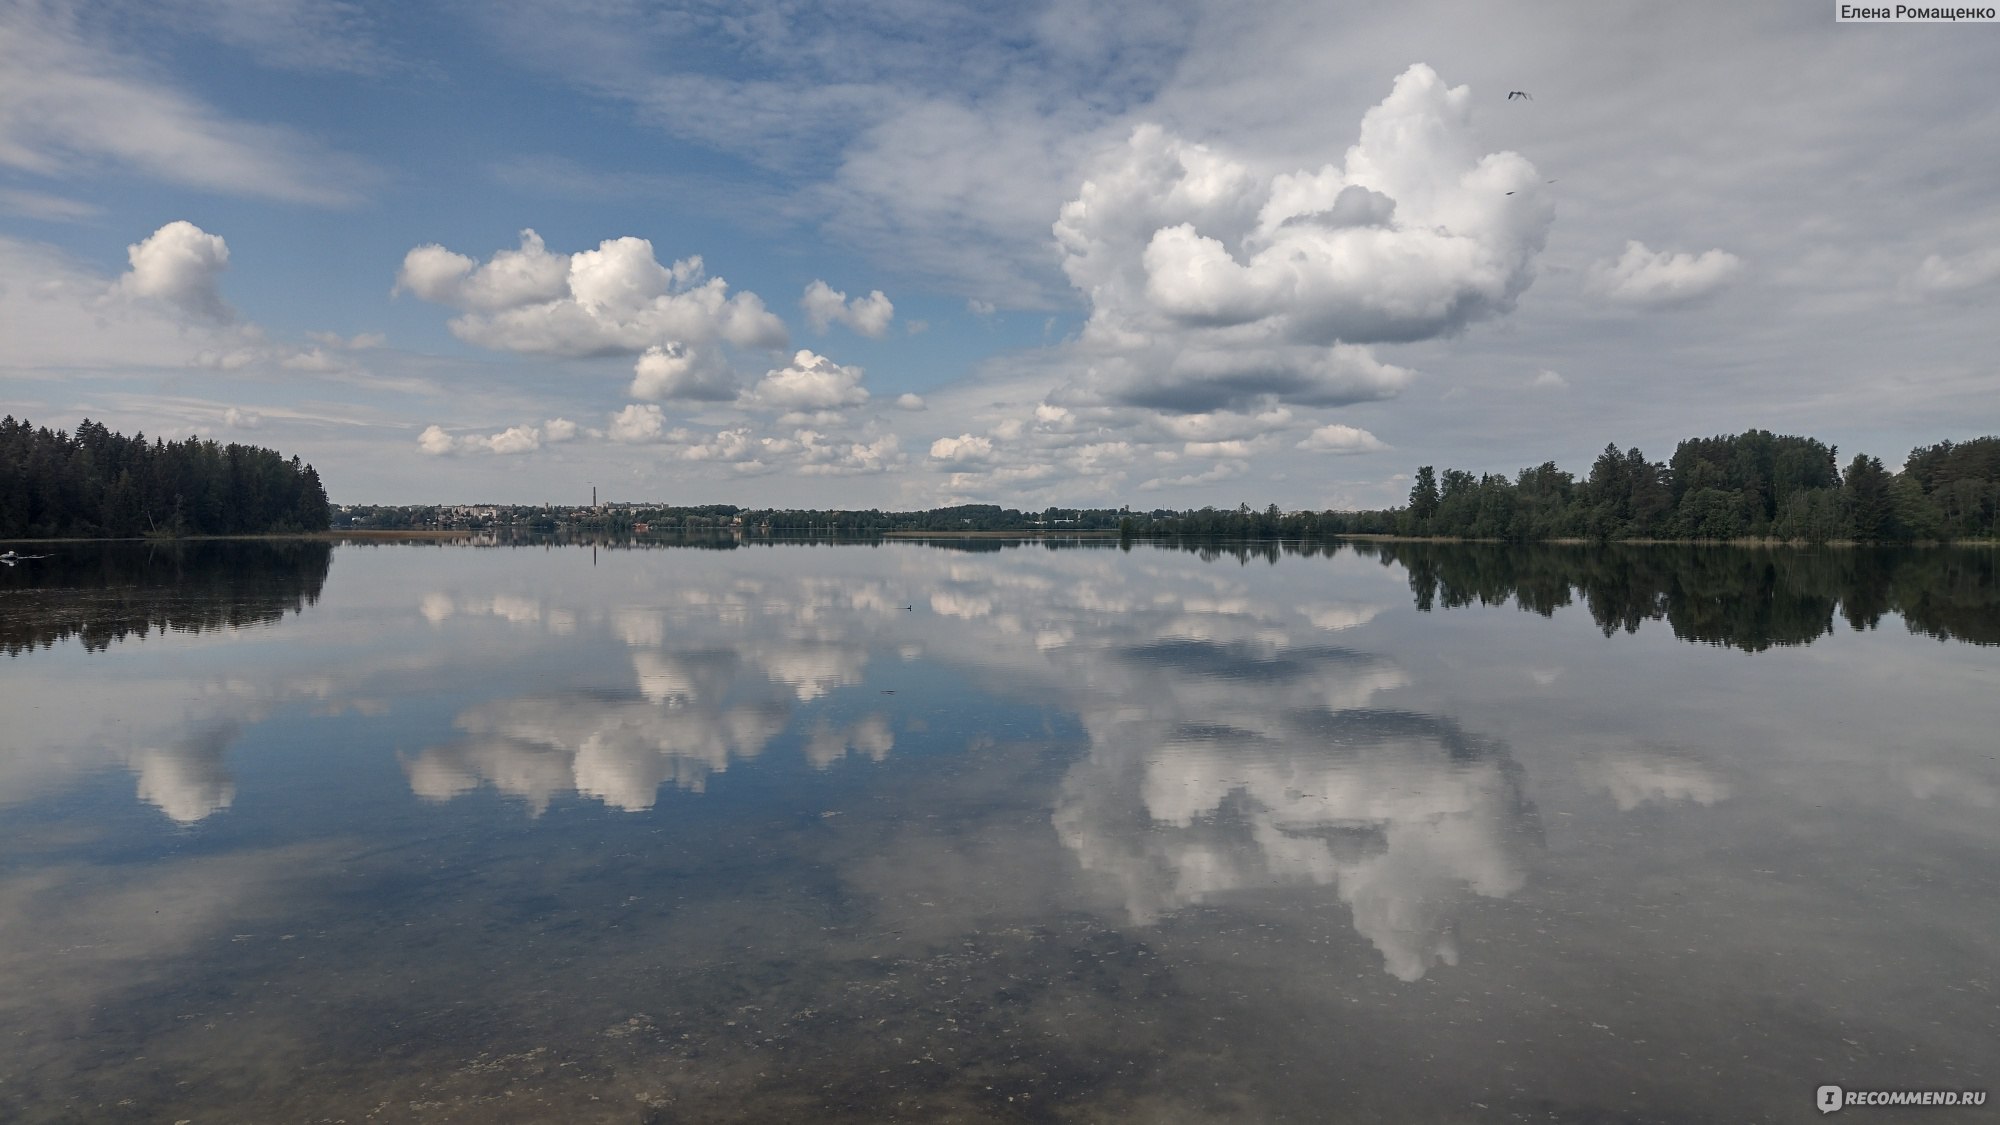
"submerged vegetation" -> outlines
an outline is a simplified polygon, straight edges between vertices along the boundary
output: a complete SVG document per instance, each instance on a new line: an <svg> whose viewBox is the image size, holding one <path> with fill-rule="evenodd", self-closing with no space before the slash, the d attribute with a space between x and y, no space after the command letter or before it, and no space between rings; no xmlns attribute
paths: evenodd
<svg viewBox="0 0 2000 1125"><path fill-rule="evenodd" d="M314 467L270 449L192 438L176 442L115 434L102 424L86 420L71 434L7 417L0 421L0 538L116 537L250 534L318 531L328 528L328 500Z"/></svg>

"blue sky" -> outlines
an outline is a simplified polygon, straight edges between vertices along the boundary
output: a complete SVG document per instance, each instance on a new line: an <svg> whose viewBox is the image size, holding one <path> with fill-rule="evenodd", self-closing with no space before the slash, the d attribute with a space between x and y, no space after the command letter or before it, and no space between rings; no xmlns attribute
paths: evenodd
<svg viewBox="0 0 2000 1125"><path fill-rule="evenodd" d="M1758 427L1812 434L1897 464L1913 445L2000 430L1991 311L2000 290L2000 110L1993 102L2000 27L1835 24L1832 4L1252 5L1052 2L1028 5L566 2L378 4L337 0L158 0L145 4L0 1L0 410L63 428L91 416L122 430L270 444L316 463L337 502L572 501L586 497L823 506L1062 505L1346 507L1394 502L1419 463L1508 472L1550 457L1577 471L1609 440L1665 458L1677 438Z"/></svg>

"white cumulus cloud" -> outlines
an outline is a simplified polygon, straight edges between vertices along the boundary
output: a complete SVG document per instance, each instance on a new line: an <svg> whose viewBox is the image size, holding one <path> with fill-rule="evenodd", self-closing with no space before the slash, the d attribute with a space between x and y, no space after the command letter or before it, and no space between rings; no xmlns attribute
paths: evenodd
<svg viewBox="0 0 2000 1125"><path fill-rule="evenodd" d="M1642 307L1668 307L1692 302L1720 290L1734 280L1742 268L1739 257L1718 248L1697 254L1650 250L1643 242L1631 240L1620 257L1598 263L1592 270L1593 285L1600 295L1615 302Z"/></svg>
<svg viewBox="0 0 2000 1125"><path fill-rule="evenodd" d="M650 241L630 236L603 241L597 248L568 255L550 254L535 231L525 230L518 250L502 251L483 264L438 245L419 246L407 253L395 288L461 311L449 324L456 336L477 346L518 353L564 356L639 354L651 348L675 346L701 353L724 343L738 348L779 349L789 342L785 328L753 292L730 293L726 280L707 277L698 255L662 266Z"/></svg>
<svg viewBox="0 0 2000 1125"><path fill-rule="evenodd" d="M1296 444L1296 448L1310 451L1343 454L1367 453L1387 450L1389 446L1367 430L1341 424L1330 424L1316 429L1306 438Z"/></svg>
<svg viewBox="0 0 2000 1125"><path fill-rule="evenodd" d="M679 342L649 347L636 361L630 392L634 397L658 400L728 401L736 397L738 390L729 371L718 363L705 361L703 357Z"/></svg>
<svg viewBox="0 0 2000 1125"><path fill-rule="evenodd" d="M1092 368L1070 395L1174 411L1201 411L1271 399L1311 405L1334 405L1394 396L1411 373L1376 360L1363 345L1434 338L1508 311L1528 284L1554 214L1532 164L1514 152L1481 153L1471 130L1471 90L1447 87L1431 68L1418 63L1400 75L1388 97L1363 116L1359 139L1340 164L1271 176L1231 156L1147 124L1097 166L1054 225L1067 276L1092 304L1081 347Z"/></svg>
<svg viewBox="0 0 2000 1125"><path fill-rule="evenodd" d="M231 320L233 314L220 295L219 277L229 264L229 251L224 239L181 219L165 224L141 242L128 246L129 271L120 277L116 287L121 293L160 300L192 315L219 322Z"/></svg>
<svg viewBox="0 0 2000 1125"><path fill-rule="evenodd" d="M474 440L495 454L512 454L530 452L540 448L541 438L539 430L533 426L522 425L511 427L502 432Z"/></svg>
<svg viewBox="0 0 2000 1125"><path fill-rule="evenodd" d="M454 452L457 447L456 441L440 426L431 424L419 436L418 442L421 450L426 454L434 456L443 456Z"/></svg>
<svg viewBox="0 0 2000 1125"><path fill-rule="evenodd" d="M987 437L966 433L955 437L945 437L937 439L930 445L929 455L932 460L954 464L974 464L986 462L994 455L993 441Z"/></svg>
<svg viewBox="0 0 2000 1125"><path fill-rule="evenodd" d="M860 367L840 365L809 350L800 349L786 367L772 369L740 399L745 406L793 412L829 411L861 405L869 399L869 392L860 385L863 373Z"/></svg>
<svg viewBox="0 0 2000 1125"><path fill-rule="evenodd" d="M548 253L541 237L532 230L523 230L520 249L496 252L485 265L433 243L410 250L398 277L398 289L408 291L425 300L471 310L495 312L526 305L556 300L568 294L570 256Z"/></svg>
<svg viewBox="0 0 2000 1125"><path fill-rule="evenodd" d="M529 453L540 449L544 441L557 442L572 440L577 436L578 429L574 423L563 419L551 419L542 426L527 424L517 425L496 433L454 436L438 425L430 425L419 435L418 442L421 451L431 456L444 456L461 453L487 453L505 455Z"/></svg>
<svg viewBox="0 0 2000 1125"><path fill-rule="evenodd" d="M800 304L815 332L824 333L832 323L838 322L865 336L880 338L885 335L894 315L893 304L881 290L873 290L866 296L849 300L844 292L834 290L825 281L816 279L806 288Z"/></svg>
<svg viewBox="0 0 2000 1125"><path fill-rule="evenodd" d="M658 406L651 404L629 404L611 416L607 433L611 440L618 443L635 444L658 440L664 431L664 414Z"/></svg>

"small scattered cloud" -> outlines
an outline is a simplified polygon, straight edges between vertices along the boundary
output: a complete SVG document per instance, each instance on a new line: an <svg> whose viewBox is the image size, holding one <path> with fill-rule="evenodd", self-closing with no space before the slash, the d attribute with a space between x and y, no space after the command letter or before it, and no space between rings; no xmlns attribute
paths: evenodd
<svg viewBox="0 0 2000 1125"><path fill-rule="evenodd" d="M900 441L894 433L883 434L869 441L846 441L834 439L813 430L802 429L783 439L765 439L765 457L806 476L845 476L880 473L902 466L907 460L900 452Z"/></svg>
<svg viewBox="0 0 2000 1125"><path fill-rule="evenodd" d="M485 453L499 455L515 455L536 452L545 442L558 443L573 440L579 435L579 428L572 422L561 418L549 420L540 426L526 424L514 426L495 433L453 436L438 425L430 425L419 435L418 446L423 453L434 456L445 456L464 453Z"/></svg>
<svg viewBox="0 0 2000 1125"><path fill-rule="evenodd" d="M321 347L340 351L363 351L377 349L386 345L387 339L383 333L360 333L347 338L332 332L307 332L306 337Z"/></svg>
<svg viewBox="0 0 2000 1125"><path fill-rule="evenodd" d="M1342 424L1331 424L1314 429L1309 436L1296 444L1296 448L1316 452L1339 454L1354 454L1380 452L1390 449L1388 445L1366 430Z"/></svg>
<svg viewBox="0 0 2000 1125"><path fill-rule="evenodd" d="M1735 281L1743 266L1738 256L1717 248L1697 254L1650 250L1643 242L1631 240L1619 258L1600 262L1591 269L1592 285L1600 296L1617 303L1641 307L1664 308L1687 304L1713 294Z"/></svg>
<svg viewBox="0 0 2000 1125"><path fill-rule="evenodd" d="M987 318L994 316L997 311L997 307L993 302L976 299L967 299L966 305L967 311L976 317Z"/></svg>
<svg viewBox="0 0 2000 1125"><path fill-rule="evenodd" d="M419 436L418 441L419 447L426 455L443 456L455 452L457 442L440 426L433 424L426 427Z"/></svg>
<svg viewBox="0 0 2000 1125"><path fill-rule="evenodd" d="M1203 472L1173 477L1157 477L1146 480L1138 487L1143 491L1157 491L1168 488L1197 487L1220 483L1241 477L1249 471L1248 462L1240 460L1222 460Z"/></svg>
<svg viewBox="0 0 2000 1125"><path fill-rule="evenodd" d="M922 396L909 392L905 392L897 397L894 401L894 405L899 409L913 412L926 410L926 402Z"/></svg>
<svg viewBox="0 0 2000 1125"><path fill-rule="evenodd" d="M849 300L844 292L834 290L826 282L816 279L807 286L800 303L814 331L823 334L832 323L842 323L859 334L873 338L881 338L886 334L894 314L894 306L881 290L873 290L866 296Z"/></svg>
<svg viewBox="0 0 2000 1125"><path fill-rule="evenodd" d="M1934 254L1927 256L1904 281L1903 288L1906 294L1917 296L1947 296L1961 294L1990 285L2000 278L2000 248L1992 248L1950 257Z"/></svg>
<svg viewBox="0 0 2000 1125"><path fill-rule="evenodd" d="M1544 390L1558 390L1567 388L1570 384L1563 376L1554 370L1542 369L1528 383L1529 389Z"/></svg>
<svg viewBox="0 0 2000 1125"><path fill-rule="evenodd" d="M659 439L672 448L671 455L682 461L715 463L738 475L756 475L783 471L803 476L849 476L882 473L906 464L897 436L888 432L863 441L832 436L812 428L798 428L786 433L761 435L748 426L736 426L709 433L673 429Z"/></svg>

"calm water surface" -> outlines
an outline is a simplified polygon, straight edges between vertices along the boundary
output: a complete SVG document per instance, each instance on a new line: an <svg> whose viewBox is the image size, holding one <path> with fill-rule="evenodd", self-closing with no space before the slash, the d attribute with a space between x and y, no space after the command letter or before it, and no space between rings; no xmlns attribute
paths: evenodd
<svg viewBox="0 0 2000 1125"><path fill-rule="evenodd" d="M630 550L313 545L65 546L0 578L0 1119L11 1121L1648 1121L1813 1119L1816 1087L1991 1089L2000 1070L2000 601L1992 555L1370 547L1316 555L900 544ZM1848 1110L1872 1120L1994 1120L1989 1109Z"/></svg>

